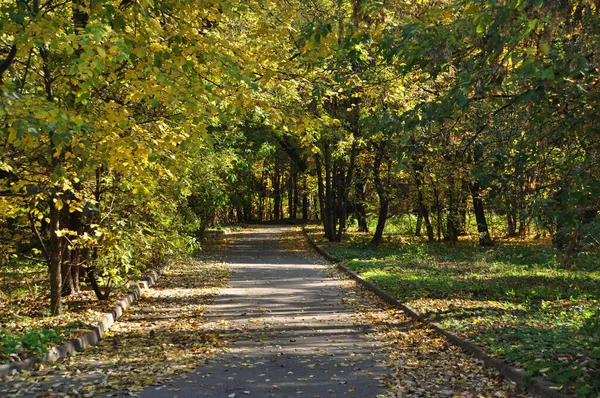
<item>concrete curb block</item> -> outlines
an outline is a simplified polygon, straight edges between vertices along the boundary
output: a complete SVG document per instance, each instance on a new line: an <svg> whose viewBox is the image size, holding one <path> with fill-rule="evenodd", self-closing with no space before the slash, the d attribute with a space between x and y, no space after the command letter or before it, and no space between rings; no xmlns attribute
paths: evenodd
<svg viewBox="0 0 600 398"><path fill-rule="evenodd" d="M335 263L336 267L377 295L388 303L401 309L412 318L430 326L439 333L443 335L454 344L460 347L468 353L483 361L486 366L496 369L500 374L524 388L525 390L533 395L544 398L568 398L569 396L558 391L559 386L543 379L539 377L528 377L525 370L514 366L499 358L491 357L479 346L468 340L461 337L446 329L439 323L430 322L417 311L401 302L390 294L377 285L364 279L358 274L347 267L341 260L324 250L314 241L310 237L303 226L303 232L308 241L315 249L318 253L331 262Z"/></svg>
<svg viewBox="0 0 600 398"><path fill-rule="evenodd" d="M70 340L59 346L50 349L45 355L38 357L33 357L20 361L13 362L6 364L0 364L0 378L9 375L16 371L31 369L38 363L44 363L53 362L61 358L67 357L75 353L86 349L97 344L103 337L106 331L124 314L125 310L129 307L140 297L142 290L150 288L155 284L162 274L165 268L149 271L141 280L129 283L129 292L120 298L115 304L111 311L103 314L99 322L88 331L76 338Z"/></svg>

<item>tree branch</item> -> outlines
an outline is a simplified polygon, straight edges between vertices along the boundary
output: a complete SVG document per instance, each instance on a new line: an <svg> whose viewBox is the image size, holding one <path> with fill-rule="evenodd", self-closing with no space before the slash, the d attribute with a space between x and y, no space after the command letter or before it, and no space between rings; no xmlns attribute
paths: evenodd
<svg viewBox="0 0 600 398"><path fill-rule="evenodd" d="M39 231L35 223L35 220L32 213L30 212L29 211L28 216L32 229L40 244L42 248L42 251L47 262L50 263L50 256Z"/></svg>
<svg viewBox="0 0 600 398"><path fill-rule="evenodd" d="M1 62L0 63L0 85L3 84L3 75L10 66L14 60L16 56L17 52L17 49L16 44L13 44L6 58L6 59Z"/></svg>

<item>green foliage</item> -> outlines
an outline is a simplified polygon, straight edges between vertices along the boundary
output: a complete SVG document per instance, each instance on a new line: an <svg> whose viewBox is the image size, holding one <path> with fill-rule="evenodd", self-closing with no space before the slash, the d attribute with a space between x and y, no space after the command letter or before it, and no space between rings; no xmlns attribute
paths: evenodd
<svg viewBox="0 0 600 398"><path fill-rule="evenodd" d="M16 358L23 358L23 356L33 356L47 353L49 348L60 343L62 339L60 331L56 328L34 328L21 335L16 336L0 328L0 361L7 362Z"/></svg>
<svg viewBox="0 0 600 398"><path fill-rule="evenodd" d="M2 24L0 130L0 225L2 252L45 256L51 277L51 312L59 314L61 289L60 262L67 261L74 267L94 268L98 276L120 283L130 276L197 247L196 236L191 236L184 213L194 214L203 229L212 222L215 211L225 204L227 168L214 172L227 157L211 146L208 130L222 121L233 124L244 112L234 108L248 102L250 94L258 88L249 78L252 74L234 53L237 44L232 43L231 52L224 47L229 30L218 22L237 15L237 8L209 1L200 8L193 2L136 3L121 7L72 1L57 5L35 3L29 8L21 2L3 5L0 14ZM235 98L227 98L234 91Z"/></svg>

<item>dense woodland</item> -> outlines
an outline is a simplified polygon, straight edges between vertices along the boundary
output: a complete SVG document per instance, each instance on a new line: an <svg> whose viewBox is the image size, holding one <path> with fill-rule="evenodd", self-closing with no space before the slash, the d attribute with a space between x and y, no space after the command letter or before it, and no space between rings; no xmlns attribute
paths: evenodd
<svg viewBox="0 0 600 398"><path fill-rule="evenodd" d="M481 246L495 245L488 224L492 218L503 227L495 234L525 239L551 237L561 267L568 268L576 254L598 249L600 237L600 86L600 3L596 0L383 0L275 0L164 0L75 1L2 0L0 12L0 245L1 262L44 261L49 272L50 313L61 312L61 298L79 291L81 281L94 288L99 299L107 295L106 285L200 246L206 228L224 222L320 220L327 240L340 241L348 229L369 233L373 246L383 242L386 220L409 215L413 234L429 241L455 242L474 232Z"/></svg>

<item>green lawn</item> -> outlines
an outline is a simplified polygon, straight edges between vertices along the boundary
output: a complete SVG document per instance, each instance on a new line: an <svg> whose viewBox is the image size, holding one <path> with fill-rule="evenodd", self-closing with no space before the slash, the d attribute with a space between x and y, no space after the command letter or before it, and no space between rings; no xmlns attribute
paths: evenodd
<svg viewBox="0 0 600 398"><path fill-rule="evenodd" d="M501 356L524 368L532 375L542 375L564 386L564 390L595 398L600 392L600 272L597 267L600 258L598 254L579 255L572 270L564 270L557 266L560 255L548 246L526 246L522 244L499 245L493 248L481 248L467 241L453 247L442 244L429 244L421 242L385 245L378 248L363 244L360 236L352 235L353 242L330 244L320 241L330 253L343 260L349 267L393 294L406 304L416 309L432 321L439 322L447 328L468 337L482 346L492 355Z"/></svg>

